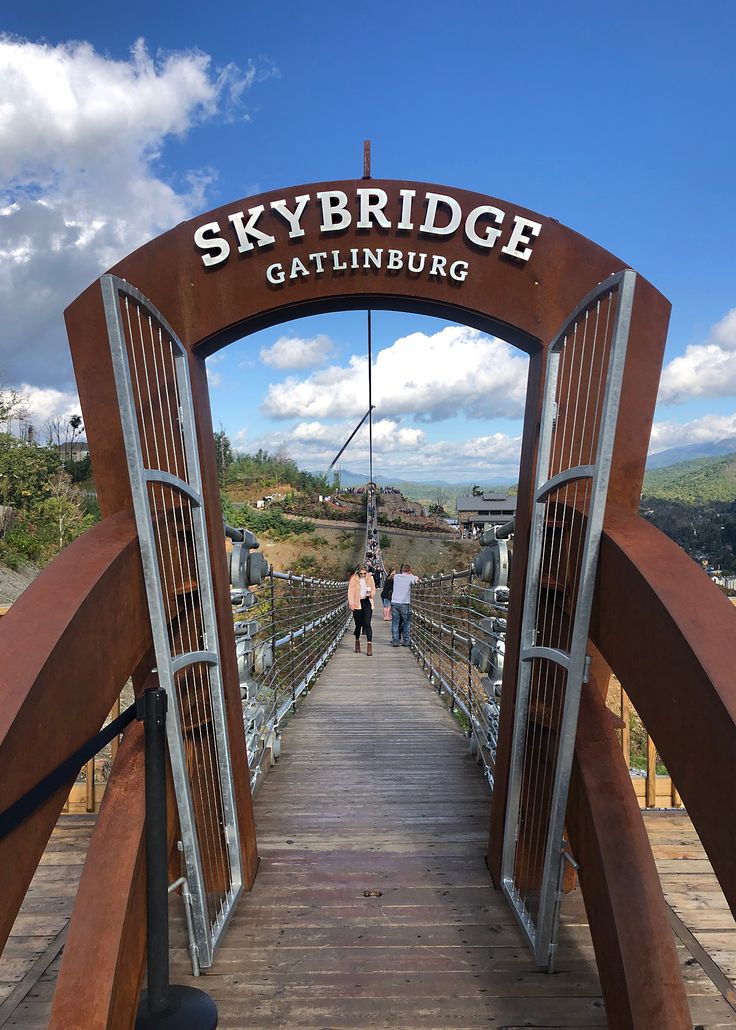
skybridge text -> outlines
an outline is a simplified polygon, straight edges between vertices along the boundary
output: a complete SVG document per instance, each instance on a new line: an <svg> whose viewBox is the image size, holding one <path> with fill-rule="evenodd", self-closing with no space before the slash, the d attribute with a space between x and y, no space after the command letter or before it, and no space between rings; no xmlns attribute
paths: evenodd
<svg viewBox="0 0 736 1030"><path fill-rule="evenodd" d="M541 223L490 204L479 204L466 212L457 198L428 190L418 197L415 189L401 188L390 194L378 186L357 187L352 198L343 189L324 190L273 201L228 214L225 221L212 221L197 227L192 237L206 269L223 265L234 251L241 256L275 246L280 240L298 241L308 234L302 220L312 224L309 233L314 233L314 215L305 219L305 214L315 207L319 220L319 240L348 230L379 233L389 243L387 230L396 235L396 244L415 228L420 238L448 240L459 232L476 253L487 253L495 248L500 258L526 264L532 255L534 243L543 228ZM398 247L351 247L340 250L321 249L318 244L312 252L270 264L265 274L272 287L303 277L377 270L391 274L426 275L461 283L467 278L470 263L417 249L408 252Z"/></svg>

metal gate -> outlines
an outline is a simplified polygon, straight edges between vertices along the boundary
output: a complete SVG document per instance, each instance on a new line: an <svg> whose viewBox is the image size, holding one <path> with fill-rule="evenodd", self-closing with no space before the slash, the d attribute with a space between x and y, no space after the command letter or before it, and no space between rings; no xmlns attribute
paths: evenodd
<svg viewBox="0 0 736 1030"><path fill-rule="evenodd" d="M606 499L636 277L634 272L628 269L606 279L580 303L551 344L548 351L522 623L520 654L502 865L503 887L540 966L552 967L556 945L564 855L564 823L582 683L587 679L587 641L599 545Z"/></svg>
<svg viewBox="0 0 736 1030"><path fill-rule="evenodd" d="M142 559L159 682L167 691L171 716L167 721L168 742L191 899L195 940L200 965L207 967L242 890L240 847L220 667L219 647L192 399L186 351L160 312L138 291L119 278L107 274L100 279Z"/></svg>

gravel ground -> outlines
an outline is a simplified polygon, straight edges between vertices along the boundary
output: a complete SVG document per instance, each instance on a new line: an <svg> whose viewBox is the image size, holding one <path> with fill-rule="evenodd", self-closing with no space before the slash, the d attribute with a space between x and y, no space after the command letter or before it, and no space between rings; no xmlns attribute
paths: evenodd
<svg viewBox="0 0 736 1030"><path fill-rule="evenodd" d="M0 563L0 608L12 604L36 577L39 571L35 566L26 566L13 570Z"/></svg>

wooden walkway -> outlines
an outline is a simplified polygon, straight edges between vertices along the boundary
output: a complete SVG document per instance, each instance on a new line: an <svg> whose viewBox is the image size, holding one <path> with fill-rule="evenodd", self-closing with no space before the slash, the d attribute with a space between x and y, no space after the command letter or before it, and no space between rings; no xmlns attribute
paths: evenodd
<svg viewBox="0 0 736 1030"><path fill-rule="evenodd" d="M89 841L94 827L95 817L84 815L62 816L54 831L34 877L0 960L0 1027L33 1027L39 1030L47 1026L53 992L67 930ZM92 968L95 956L90 956Z"/></svg>
<svg viewBox="0 0 736 1030"><path fill-rule="evenodd" d="M508 907L492 886L485 864L490 793L477 765L469 759L466 740L406 648L391 649L387 624L376 623L373 658L353 653L353 636L348 633L315 690L285 731L280 761L267 778L257 798L256 817L261 864L253 892L240 906L212 969L199 982L216 999L222 1028L458 1028L489 1026L590 1027L607 1025L587 927L571 915L565 924L558 974L550 978L535 968ZM184 953L171 974L189 984Z"/></svg>
<svg viewBox="0 0 736 1030"><path fill-rule="evenodd" d="M213 968L194 981L186 955L180 899L172 897L172 981L198 985L216 998L222 1029L393 1027L402 1030L539 1027L593 1028L607 1025L581 894L576 891L564 900L557 974L549 977L534 966L508 907L491 885L484 862L490 794L458 728L406 649L390 649L386 627L378 622L373 657L354 654L349 634L284 736L281 760L262 785L256 804L261 865L253 892L241 902ZM46 1028L60 949L94 817L61 818L0 964L0 1027ZM736 1027L736 1014L693 954L699 940L712 947L717 970L736 973L736 930L686 814L645 815L668 899L685 926L679 950L696 1027ZM688 931L697 941L688 951Z"/></svg>

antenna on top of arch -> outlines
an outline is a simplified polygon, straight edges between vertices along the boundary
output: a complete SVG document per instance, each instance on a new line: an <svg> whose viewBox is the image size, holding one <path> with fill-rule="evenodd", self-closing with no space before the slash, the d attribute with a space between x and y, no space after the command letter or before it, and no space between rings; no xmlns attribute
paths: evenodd
<svg viewBox="0 0 736 1030"><path fill-rule="evenodd" d="M363 179L371 179L371 140L365 140L363 144Z"/></svg>

